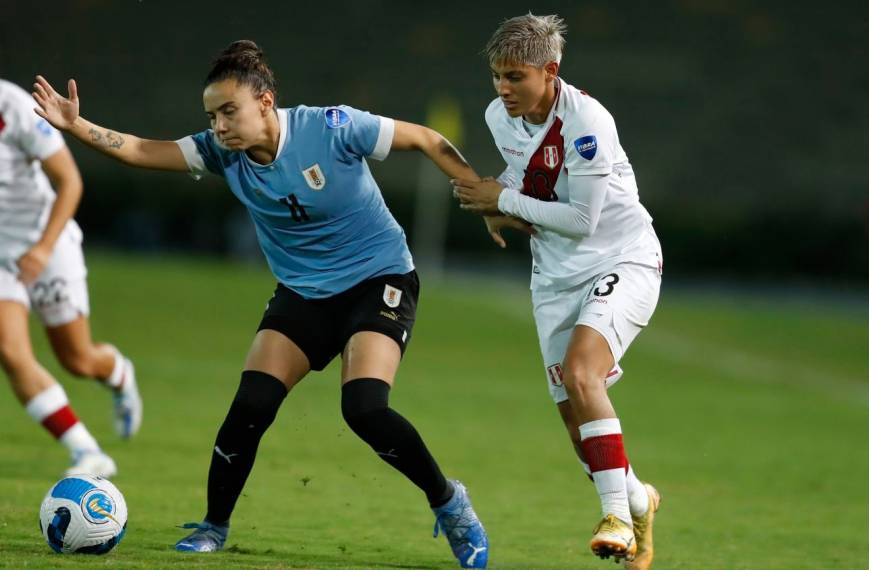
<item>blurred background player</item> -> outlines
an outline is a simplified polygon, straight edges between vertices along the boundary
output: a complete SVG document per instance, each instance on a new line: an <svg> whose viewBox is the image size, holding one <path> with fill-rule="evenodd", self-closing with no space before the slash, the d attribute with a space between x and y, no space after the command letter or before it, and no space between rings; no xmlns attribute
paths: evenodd
<svg viewBox="0 0 869 570"><path fill-rule="evenodd" d="M485 120L508 168L497 180L455 181L455 193L465 209L486 215L490 234L513 217L532 224L536 232L531 239L533 266L531 283L533 310L550 391L579 456L596 487L601 501L603 518L595 529L589 548L601 558L614 557L631 569L649 568L653 557L652 522L660 500L657 490L637 479L625 455L620 424L606 391L621 373L617 365L632 341L647 324L657 304L661 279L662 253L648 213L640 203L632 166L621 146L613 118L599 102L558 78L565 29L560 17L525 15L504 21L485 47L498 97L486 109Z"/></svg>
<svg viewBox="0 0 869 570"><path fill-rule="evenodd" d="M208 552L223 549L228 533L230 516L253 465L258 445L290 390L312 370L322 371L339 353L342 357L342 413L349 427L383 459L423 491L436 517L436 532L442 529L462 567L485 568L488 557L488 540L461 482L447 481L413 425L388 406L389 393L415 320L419 283L403 231L388 210L364 159L384 160L391 150L420 150L448 175L477 179L477 175L448 141L430 129L345 107L276 107L276 81L256 43L238 40L219 55L205 81L203 103L213 128L176 141L147 140L105 129L79 117L76 82L69 80L69 99L62 97L40 76L34 92L42 117L107 155L134 166L191 173L196 177L208 172L221 176L252 216L261 248L278 283L248 354L238 391L215 441L208 478L208 510L203 522L184 525L196 530L175 545L179 551Z"/></svg>
<svg viewBox="0 0 869 570"><path fill-rule="evenodd" d="M35 103L28 93L10 82L0 80L0 361L16 396L33 419L41 424L70 451L73 463L67 473L87 473L107 477L116 474L115 462L100 449L96 441L70 407L65 391L35 358L29 337L28 312L32 308L44 325L53 351L64 368L75 376L94 378L113 391L115 425L120 437L128 438L138 431L142 417L142 404L137 390L132 364L111 345L94 343L91 338L86 271L81 245L82 232L72 218L82 196L82 181L75 162L58 131L34 113Z"/></svg>

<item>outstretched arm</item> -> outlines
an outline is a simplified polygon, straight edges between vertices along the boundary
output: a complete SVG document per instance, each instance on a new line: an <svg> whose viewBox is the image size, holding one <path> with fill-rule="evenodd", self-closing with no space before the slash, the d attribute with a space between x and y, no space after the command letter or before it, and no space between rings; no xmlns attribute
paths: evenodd
<svg viewBox="0 0 869 570"><path fill-rule="evenodd" d="M478 181L480 178L454 146L441 134L429 128L419 125L396 120L391 150L417 150L422 152L443 172L450 178L459 178Z"/></svg>
<svg viewBox="0 0 869 570"><path fill-rule="evenodd" d="M391 149L396 150L418 150L422 152L435 163L442 172L452 179L458 178L477 181L481 180L459 152L447 139L435 130L416 124L399 121L395 121L395 129ZM528 234L534 234L532 226L514 218L498 215L484 217L488 233L495 243L503 248L507 246L500 232L504 228L513 228Z"/></svg>
<svg viewBox="0 0 869 570"><path fill-rule="evenodd" d="M100 126L88 121L79 115L79 101L76 82L71 78L68 83L68 97L64 97L55 91L45 78L38 75L34 87L33 97L38 105L35 112L57 128L67 132L89 146L124 163L138 167L162 170L185 172L189 170L187 163L177 143L173 141L152 140L114 131Z"/></svg>

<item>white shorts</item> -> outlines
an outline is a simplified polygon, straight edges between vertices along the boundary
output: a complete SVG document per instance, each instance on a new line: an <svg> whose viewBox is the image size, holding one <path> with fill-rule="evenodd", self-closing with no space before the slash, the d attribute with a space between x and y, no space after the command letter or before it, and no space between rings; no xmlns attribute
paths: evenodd
<svg viewBox="0 0 869 570"><path fill-rule="evenodd" d="M615 361L617 371L607 378L607 388L622 375L617 365L631 343L647 324L653 313L658 300L661 280L661 274L657 268L631 263L621 263L589 280L569 289L558 291L532 291L533 310L550 393L555 403L567 401L567 394L561 379L561 368L571 336L576 326L585 325L594 329L606 339Z"/></svg>
<svg viewBox="0 0 869 570"><path fill-rule="evenodd" d="M17 273L10 270L9 263L0 265L0 301L12 301L20 303L37 314L44 325L50 327L64 325L80 317L89 315L89 299L86 279L87 271L81 246L82 236L81 231L74 222L69 222L60 235L47 265L36 281L29 286L25 286L18 278Z"/></svg>

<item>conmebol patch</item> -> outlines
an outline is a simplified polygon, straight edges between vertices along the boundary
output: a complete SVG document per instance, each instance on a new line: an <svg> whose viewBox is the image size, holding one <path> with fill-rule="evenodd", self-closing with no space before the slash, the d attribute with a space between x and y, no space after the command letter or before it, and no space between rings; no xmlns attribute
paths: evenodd
<svg viewBox="0 0 869 570"><path fill-rule="evenodd" d="M332 107L325 110L325 118L327 127L331 129L343 127L351 121L349 114L337 107Z"/></svg>
<svg viewBox="0 0 869 570"><path fill-rule="evenodd" d="M574 142L576 149L580 156L587 160L592 160L596 154L597 146L596 136L592 135L577 138Z"/></svg>

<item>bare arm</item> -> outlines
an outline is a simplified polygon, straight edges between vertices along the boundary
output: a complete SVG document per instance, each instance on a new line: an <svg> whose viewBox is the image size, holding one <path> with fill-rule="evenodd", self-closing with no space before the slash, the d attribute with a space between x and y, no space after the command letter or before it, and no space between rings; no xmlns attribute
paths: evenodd
<svg viewBox="0 0 869 570"><path fill-rule="evenodd" d="M480 178L455 147L437 131L420 125L395 120L395 128L391 150L418 150L424 153L443 172L452 179L469 176L468 180L480 181ZM501 234L501 230L506 227L517 229L529 234L533 234L533 229L522 221L504 216L497 215L492 217L485 217L486 228L491 238L502 248L507 246Z"/></svg>
<svg viewBox="0 0 869 570"><path fill-rule="evenodd" d="M68 148L65 146L41 162L44 171L48 177L57 195L51 210L40 240L17 261L20 280L27 284L33 282L42 272L47 264L59 236L68 221L74 214L79 204L82 194L82 180L78 169Z"/></svg>
<svg viewBox="0 0 869 570"><path fill-rule="evenodd" d="M391 150L417 150L423 152L442 171L450 178L460 178L470 180L480 180L480 178L458 151L449 141L438 132L423 126L396 120L393 140Z"/></svg>
<svg viewBox="0 0 869 570"><path fill-rule="evenodd" d="M79 100L75 81L70 79L68 83L69 97L63 97L41 76L37 76L33 96L38 106L34 111L57 128L66 131L76 138L95 149L126 164L139 167L161 170L187 172L189 168L179 146L173 141L145 139L107 129L88 121L79 115Z"/></svg>

